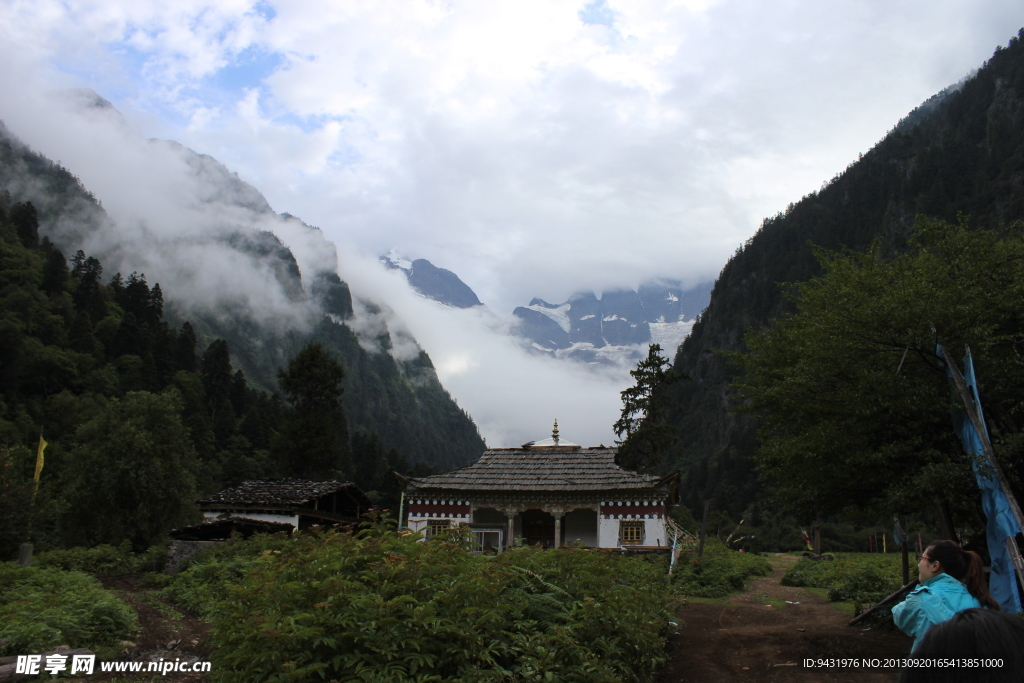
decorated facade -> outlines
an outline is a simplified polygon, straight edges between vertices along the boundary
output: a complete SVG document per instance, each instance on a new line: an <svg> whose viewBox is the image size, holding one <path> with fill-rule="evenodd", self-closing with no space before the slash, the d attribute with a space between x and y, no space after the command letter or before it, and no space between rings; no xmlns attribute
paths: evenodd
<svg viewBox="0 0 1024 683"><path fill-rule="evenodd" d="M515 448L487 450L476 464L448 473L427 477L405 479L405 497L408 515L407 527L429 536L460 523L472 529L484 550L497 549L521 543L553 548L571 542L591 547L647 549L669 548L667 514L676 497L678 473L663 477L642 474L624 469L615 464L616 449L605 447L585 448L558 438L557 423L552 438Z"/></svg>

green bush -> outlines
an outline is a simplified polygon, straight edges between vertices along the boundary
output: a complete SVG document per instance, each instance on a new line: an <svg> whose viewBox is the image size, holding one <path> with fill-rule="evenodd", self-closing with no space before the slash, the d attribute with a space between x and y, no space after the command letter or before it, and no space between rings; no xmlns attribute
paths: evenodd
<svg viewBox="0 0 1024 683"><path fill-rule="evenodd" d="M851 602L856 605L876 602L903 586L900 554L866 553L836 553L832 561L803 558L784 575L782 585L823 588L829 590L828 599L834 602Z"/></svg>
<svg viewBox="0 0 1024 683"><path fill-rule="evenodd" d="M257 566L260 556L279 554L291 546L293 539L282 533L272 535L256 535L248 540L236 539L212 546L190 557L182 564L180 573L161 592L161 596L179 606L208 618L213 614L224 597L227 586L239 584Z"/></svg>
<svg viewBox="0 0 1024 683"><path fill-rule="evenodd" d="M99 575L125 574L162 569L166 561L167 544L158 544L151 547L145 552L137 554L132 552L130 544L126 541L117 546L99 545L91 548L77 547L64 550L52 550L36 554L33 559L33 564L40 567L48 567Z"/></svg>
<svg viewBox="0 0 1024 683"><path fill-rule="evenodd" d="M212 619L214 680L223 682L324 680L389 682L538 680L579 682L648 681L661 659L672 604L663 565L574 547L551 552L524 548L490 556L470 554L458 532L442 540L420 542L417 535L402 536L382 527L356 536L332 533L289 540L275 548L266 547L267 540L245 541L196 559L173 588L194 597Z"/></svg>
<svg viewBox="0 0 1024 683"><path fill-rule="evenodd" d="M701 560L681 554L673 572L672 580L676 593L687 596L711 598L720 597L742 590L747 580L755 576L767 576L772 570L770 563L764 557L751 553L743 553L729 549L718 538L707 538Z"/></svg>
<svg viewBox="0 0 1024 683"><path fill-rule="evenodd" d="M131 608L99 585L93 577L81 572L39 567L22 567L14 563L0 563L0 639L7 639L6 645L0 648L0 655L26 654L65 644L73 648L84 647L92 649L113 644L132 635L137 629L135 613Z"/></svg>

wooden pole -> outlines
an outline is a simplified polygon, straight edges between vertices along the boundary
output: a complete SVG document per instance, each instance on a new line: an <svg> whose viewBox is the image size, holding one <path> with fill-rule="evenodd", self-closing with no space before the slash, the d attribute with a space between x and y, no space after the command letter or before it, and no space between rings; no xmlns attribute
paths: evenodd
<svg viewBox="0 0 1024 683"><path fill-rule="evenodd" d="M959 543L947 502L944 499L938 498L935 505L936 518L940 533L943 539L948 540L952 540Z"/></svg>
<svg viewBox="0 0 1024 683"><path fill-rule="evenodd" d="M945 347L941 345L942 353L966 412L980 439L983 451L990 465L993 469L996 480L1008 502L1019 527L1024 531L1024 514L1013 495L1008 482L995 456L994 449L989 439L987 430L976 405L974 396L967 386L965 380Z"/></svg>
<svg viewBox="0 0 1024 683"><path fill-rule="evenodd" d="M699 560L702 556L706 537L706 527L711 504L711 499L705 501L702 522L700 532L699 545L697 553L697 557Z"/></svg>
<svg viewBox="0 0 1024 683"><path fill-rule="evenodd" d="M815 556L820 557L821 553L820 522L816 520L812 526L812 542L813 552Z"/></svg>
<svg viewBox="0 0 1024 683"><path fill-rule="evenodd" d="M1008 503L1020 530L1024 530L1024 515L995 456L994 449L990 441L986 427L977 406L975 394L970 391L962 375L945 347L939 346L966 412L979 437L984 454L993 470L995 478ZM1014 569L1020 584L1024 587L1024 568L1014 561ZM1009 542L1016 546L1015 537L1008 537ZM1011 560L1015 556L1011 551Z"/></svg>
<svg viewBox="0 0 1024 683"><path fill-rule="evenodd" d="M914 579L895 592L891 594L849 622L848 625L852 626L876 611L881 608L894 603L900 600L912 591L918 584L918 580Z"/></svg>

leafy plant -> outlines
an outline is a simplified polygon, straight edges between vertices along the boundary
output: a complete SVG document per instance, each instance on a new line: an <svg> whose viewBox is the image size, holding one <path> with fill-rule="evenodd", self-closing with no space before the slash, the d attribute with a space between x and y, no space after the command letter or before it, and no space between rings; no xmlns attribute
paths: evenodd
<svg viewBox="0 0 1024 683"><path fill-rule="evenodd" d="M249 572L256 568L260 557L280 553L291 546L292 540L284 534L266 535L259 534L248 540L236 540L213 546L189 558L183 564L180 572L169 585L161 591L161 597L195 613L208 617L215 612L228 587L242 582Z"/></svg>
<svg viewBox="0 0 1024 683"><path fill-rule="evenodd" d="M398 535L384 523L356 535L333 533L294 539L266 537L231 544L194 558L190 566L163 594L193 605L211 617L216 681L294 681L331 679L341 681L530 681L647 681L661 658L672 603L664 563L573 548L545 552L533 549L512 550L493 557L471 554L459 529L426 543L417 535Z"/></svg>
<svg viewBox="0 0 1024 683"><path fill-rule="evenodd" d="M850 602L856 605L876 602L902 586L901 557L896 554L872 553L836 553L834 561L814 561L808 558L802 559L783 575L782 584L790 586L812 587L828 589L828 600L834 602Z"/></svg>
<svg viewBox="0 0 1024 683"><path fill-rule="evenodd" d="M49 567L72 571L78 571L96 575L127 574L148 570L152 571L162 568L166 560L167 546L163 543L154 545L142 553L132 553L129 541L124 541L118 546L102 544L91 548L77 547L61 550L52 550L35 554L34 565L41 567Z"/></svg>
<svg viewBox="0 0 1024 683"><path fill-rule="evenodd" d="M718 538L710 537L706 542L702 556L699 560L694 557L681 556L677 562L673 577L673 587L677 593L688 596L710 598L721 597L742 590L746 581L753 576L765 576L771 573L771 565L764 557L751 553L743 553L729 549Z"/></svg>
<svg viewBox="0 0 1024 683"><path fill-rule="evenodd" d="M135 613L131 608L99 585L95 579L82 572L61 570L56 568L22 567L13 563L0 563L0 639L6 640L6 644L0 647L0 655L19 654L38 651L64 644L74 647L94 648L113 644L133 634L137 629Z"/></svg>

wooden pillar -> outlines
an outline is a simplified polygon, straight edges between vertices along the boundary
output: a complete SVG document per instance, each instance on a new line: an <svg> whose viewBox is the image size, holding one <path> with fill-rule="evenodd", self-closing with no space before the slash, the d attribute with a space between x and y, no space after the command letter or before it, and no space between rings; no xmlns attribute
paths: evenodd
<svg viewBox="0 0 1024 683"><path fill-rule="evenodd" d="M554 542L553 547L556 548L560 547L561 543L561 523L565 513L564 510L557 509L550 511L555 520L554 533Z"/></svg>
<svg viewBox="0 0 1024 683"><path fill-rule="evenodd" d="M512 548L514 541L514 519L518 511L514 510L506 509L505 513L508 519L508 523L506 543L506 548Z"/></svg>
<svg viewBox="0 0 1024 683"><path fill-rule="evenodd" d="M812 526L812 540L813 552L815 556L821 556L821 550L820 525L819 521L815 521Z"/></svg>

